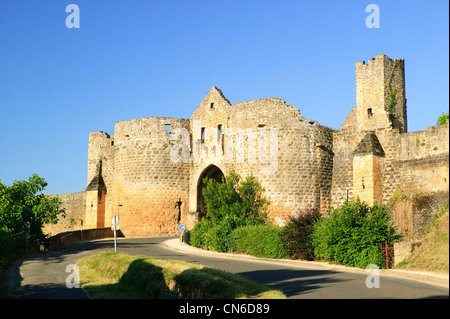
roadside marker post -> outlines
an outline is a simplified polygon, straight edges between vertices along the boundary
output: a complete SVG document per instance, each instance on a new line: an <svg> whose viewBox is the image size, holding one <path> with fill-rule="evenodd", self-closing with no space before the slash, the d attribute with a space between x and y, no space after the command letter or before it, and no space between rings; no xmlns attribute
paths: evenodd
<svg viewBox="0 0 450 319"><path fill-rule="evenodd" d="M30 229L30 224L28 221L24 223L25 240L25 255L27 255L27 246L28 236Z"/></svg>
<svg viewBox="0 0 450 319"><path fill-rule="evenodd" d="M112 218L112 222L113 226L111 228L113 229L114 233L114 252L116 252L117 243L116 230L119 229L118 225L117 225L119 221L118 217L114 214Z"/></svg>
<svg viewBox="0 0 450 319"><path fill-rule="evenodd" d="M183 242L183 238L184 232L186 228L184 224L181 224L179 227L179 229L181 233L180 241Z"/></svg>

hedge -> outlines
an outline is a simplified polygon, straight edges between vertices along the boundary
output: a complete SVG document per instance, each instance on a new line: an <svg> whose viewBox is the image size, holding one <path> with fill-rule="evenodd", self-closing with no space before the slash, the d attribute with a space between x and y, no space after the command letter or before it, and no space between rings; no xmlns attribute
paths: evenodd
<svg viewBox="0 0 450 319"><path fill-rule="evenodd" d="M262 225L255 225L239 227L232 232L229 236L229 250L234 252L245 253L258 257L273 258L289 258L289 255L284 251L281 237L283 233L283 229L277 226L269 224Z"/></svg>

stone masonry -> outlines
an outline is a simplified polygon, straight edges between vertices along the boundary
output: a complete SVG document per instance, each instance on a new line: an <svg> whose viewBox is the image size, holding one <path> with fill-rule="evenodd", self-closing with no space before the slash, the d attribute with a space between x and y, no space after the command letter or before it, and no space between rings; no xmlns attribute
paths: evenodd
<svg viewBox="0 0 450 319"><path fill-rule="evenodd" d="M392 60L385 55L379 55L366 62L356 62L356 106L351 110L341 128L336 131L304 118L297 107L277 98L266 98L240 102L232 104L216 86L212 88L194 111L190 119L149 117L116 122L113 134L92 131L89 136L88 183L83 203L85 228L110 227L113 214L119 216L120 228L125 237L178 235L178 225L184 224L191 229L204 213L204 205L201 192L204 176L218 179L234 170L242 176L253 174L262 183L271 202L269 216L273 223L281 225L291 216L314 207L324 213L332 207L337 207L348 199L359 198L371 204L376 202L388 204L396 191L401 190L408 193L438 191L448 191L449 155L449 124L429 128L425 131L407 133L405 81L405 65L403 59Z"/></svg>

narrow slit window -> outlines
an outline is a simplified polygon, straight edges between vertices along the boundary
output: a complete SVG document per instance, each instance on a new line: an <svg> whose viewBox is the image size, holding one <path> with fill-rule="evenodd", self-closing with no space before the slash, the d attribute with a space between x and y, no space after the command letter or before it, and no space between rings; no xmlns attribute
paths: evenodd
<svg viewBox="0 0 450 319"><path fill-rule="evenodd" d="M205 141L205 127L202 127L201 130L201 143L204 143Z"/></svg>
<svg viewBox="0 0 450 319"><path fill-rule="evenodd" d="M149 133L149 138L153 137L152 136L152 133L150 131Z"/></svg>
<svg viewBox="0 0 450 319"><path fill-rule="evenodd" d="M370 118L373 114L372 108L368 108L367 111L368 117Z"/></svg>
<svg viewBox="0 0 450 319"><path fill-rule="evenodd" d="M218 125L218 135L217 137L218 141L219 141L222 135L223 129L223 125Z"/></svg>
<svg viewBox="0 0 450 319"><path fill-rule="evenodd" d="M215 104L214 103L210 103L210 109L214 109L215 108Z"/></svg>

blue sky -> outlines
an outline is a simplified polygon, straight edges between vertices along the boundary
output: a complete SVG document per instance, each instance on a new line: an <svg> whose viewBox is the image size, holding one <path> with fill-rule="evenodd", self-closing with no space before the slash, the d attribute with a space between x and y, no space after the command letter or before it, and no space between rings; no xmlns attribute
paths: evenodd
<svg viewBox="0 0 450 319"><path fill-rule="evenodd" d="M149 116L189 117L213 85L219 87L231 103L258 98L277 97L297 106L305 117L338 129L355 103L355 63L380 54L405 59L409 131L423 130L435 124L438 116L449 109L449 1L383 1L373 0L319 1L251 0L230 1L72 0L0 0L0 180L7 185L36 173L48 180L47 193L63 193L83 190L87 184L87 147L89 131L104 131L113 134L116 121ZM80 11L80 29L68 29L65 24L67 4L78 4ZM378 4L380 11L380 28L367 28L365 7L371 3Z"/></svg>

